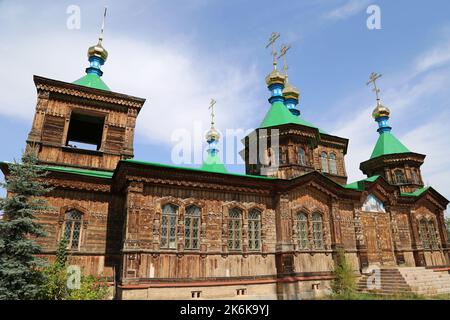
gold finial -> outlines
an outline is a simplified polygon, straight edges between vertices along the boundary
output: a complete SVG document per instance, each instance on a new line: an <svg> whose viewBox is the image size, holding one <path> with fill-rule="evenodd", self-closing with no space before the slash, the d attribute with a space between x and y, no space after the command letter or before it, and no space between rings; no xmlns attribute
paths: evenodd
<svg viewBox="0 0 450 320"><path fill-rule="evenodd" d="M273 66L274 70L276 70L277 64L277 53L275 49L275 44L276 40L280 37L280 34L275 32L273 32L271 36L267 45L266 44L266 49L270 47L271 45L272 50L273 62Z"/></svg>
<svg viewBox="0 0 450 320"><path fill-rule="evenodd" d="M283 70L286 77L286 83L288 80L288 72L287 74L288 67L287 63L286 58L287 51L291 48L291 45L282 44L280 51L280 53L277 58L278 59L283 58Z"/></svg>
<svg viewBox="0 0 450 320"><path fill-rule="evenodd" d="M366 84L368 85L373 84L373 90L376 94L377 104L372 114L373 118L376 119L382 117L389 117L390 115L390 111L387 107L382 105L380 101L380 90L377 86L376 81L383 76L374 72L372 72L370 76L369 80Z"/></svg>
<svg viewBox="0 0 450 320"><path fill-rule="evenodd" d="M373 91L375 92L377 101L377 105L381 104L380 103L380 95L379 97L380 90L377 86L376 81L377 80L383 76L374 72L372 72L370 76L369 80L366 84L366 85L370 85L372 83L374 87Z"/></svg>
<svg viewBox="0 0 450 320"><path fill-rule="evenodd" d="M88 57L95 56L101 58L105 61L106 61L108 56L108 52L106 50L102 45L104 31L106 15L107 13L107 8L105 5L104 12L101 30L97 44L93 46L88 49Z"/></svg>
<svg viewBox="0 0 450 320"><path fill-rule="evenodd" d="M208 142L213 141L219 141L220 137L220 135L218 131L214 128L214 123L215 125L214 119L215 117L214 108L217 102L216 100L212 99L211 99L209 108L207 109L211 110L211 129L207 132L206 137L206 139Z"/></svg>

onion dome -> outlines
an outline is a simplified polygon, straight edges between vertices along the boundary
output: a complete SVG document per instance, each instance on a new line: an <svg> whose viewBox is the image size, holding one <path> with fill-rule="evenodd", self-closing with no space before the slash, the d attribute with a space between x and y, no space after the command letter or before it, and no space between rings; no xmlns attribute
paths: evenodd
<svg viewBox="0 0 450 320"><path fill-rule="evenodd" d="M213 127L211 127L211 129L207 132L206 137L206 141L209 142L216 141L216 142L220 140L220 135L218 131Z"/></svg>
<svg viewBox="0 0 450 320"><path fill-rule="evenodd" d="M384 117L389 117L390 115L390 109L384 106L380 103L378 103L372 114L373 118L376 120L377 118Z"/></svg>
<svg viewBox="0 0 450 320"><path fill-rule="evenodd" d="M107 9L105 9L102 26L100 36L96 45L89 47L88 52L89 67L85 69L86 75L79 79L73 82L75 84L101 90L110 91L110 89L104 82L101 78L103 74L101 68L105 63L108 57L108 53L102 45L105 20Z"/></svg>
<svg viewBox="0 0 450 320"><path fill-rule="evenodd" d="M297 104L300 96L300 91L289 83L288 82L282 92L283 96L286 100L288 99L292 99L297 100Z"/></svg>
<svg viewBox="0 0 450 320"><path fill-rule="evenodd" d="M266 77L266 82L269 87L276 84L285 86L284 85L286 77L275 69Z"/></svg>
<svg viewBox="0 0 450 320"><path fill-rule="evenodd" d="M88 49L88 58L95 57L97 57L103 60L103 62L106 62L108 56L108 52L107 51L102 45L102 40L101 37L98 41L98 42L96 45L92 46Z"/></svg>

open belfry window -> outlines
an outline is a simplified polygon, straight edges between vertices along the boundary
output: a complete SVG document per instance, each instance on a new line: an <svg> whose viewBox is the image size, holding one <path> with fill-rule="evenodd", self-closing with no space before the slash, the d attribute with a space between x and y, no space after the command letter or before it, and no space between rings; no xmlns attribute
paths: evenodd
<svg viewBox="0 0 450 320"><path fill-rule="evenodd" d="M66 146L73 148L83 149L88 150L100 150L102 141L104 123L105 121L105 117L100 115L90 115L76 112L72 112L70 120L69 127L67 135Z"/></svg>

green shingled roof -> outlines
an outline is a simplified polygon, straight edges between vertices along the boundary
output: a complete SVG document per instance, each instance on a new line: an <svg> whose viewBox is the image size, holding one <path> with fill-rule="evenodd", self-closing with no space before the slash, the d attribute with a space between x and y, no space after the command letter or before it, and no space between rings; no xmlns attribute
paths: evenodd
<svg viewBox="0 0 450 320"><path fill-rule="evenodd" d="M284 103L280 101L275 101L277 102L272 103L271 107L267 113L264 119L258 128L265 128L287 124L297 124L309 127L318 129L320 133L326 134L326 132L299 117L294 116L284 104Z"/></svg>
<svg viewBox="0 0 450 320"><path fill-rule="evenodd" d="M407 153L411 151L399 141L394 135L389 132L383 132L379 137L371 156L371 160L372 159L385 155L392 154Z"/></svg>
<svg viewBox="0 0 450 320"><path fill-rule="evenodd" d="M234 173L227 172L226 169L224 172L218 171L213 171L205 169L199 168L186 167L170 165L163 164L159 163L155 163L142 161L129 159L130 160L121 160L121 162L130 163L152 166L167 168L179 169L188 171L207 172L212 172L216 173L225 174L231 176L245 177L252 178L267 180L275 180L276 178L261 176L250 175Z"/></svg>
<svg viewBox="0 0 450 320"><path fill-rule="evenodd" d="M200 169L206 171L222 173L228 173L228 172L218 156L219 155L215 155L213 156L209 154L207 158L204 162Z"/></svg>
<svg viewBox="0 0 450 320"><path fill-rule="evenodd" d="M94 74L90 73L92 74L87 74L74 82L72 83L79 85L93 88L107 91L111 91L110 89L97 74Z"/></svg>
<svg viewBox="0 0 450 320"><path fill-rule="evenodd" d="M367 182L375 182L380 176L381 175L376 175L371 177L358 181L342 186L347 189L351 189L361 191L363 191L365 187L364 183Z"/></svg>

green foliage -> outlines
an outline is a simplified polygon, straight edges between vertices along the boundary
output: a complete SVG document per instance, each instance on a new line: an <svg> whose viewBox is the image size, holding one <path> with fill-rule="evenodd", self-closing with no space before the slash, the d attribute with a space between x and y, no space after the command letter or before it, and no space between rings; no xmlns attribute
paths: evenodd
<svg viewBox="0 0 450 320"><path fill-rule="evenodd" d="M331 283L331 287L333 294L338 295L348 296L352 295L355 291L356 285L356 279L352 267L347 260L343 249L337 249L337 262L334 268L333 273L335 277Z"/></svg>
<svg viewBox="0 0 450 320"><path fill-rule="evenodd" d="M68 284L69 279L68 264L68 253L67 249L68 241L64 236L59 242L56 254L56 261L43 270L44 279L41 291L40 299L49 300L103 300L109 295L108 286L105 280L91 276L81 276L79 289L69 289Z"/></svg>
<svg viewBox="0 0 450 320"><path fill-rule="evenodd" d="M39 269L45 265L44 261L34 256L40 253L40 248L32 238L41 237L46 235L42 227L35 220L35 215L48 208L43 200L37 198L46 194L49 190L40 180L45 174L38 168L36 152L28 151L23 155L21 164L15 163L9 165L10 174L6 182L0 185L8 191L9 196L0 200L0 210L4 213L0 223L0 299L14 300L33 299L39 294L43 276Z"/></svg>
<svg viewBox="0 0 450 320"><path fill-rule="evenodd" d="M69 297L68 295L68 300L102 300L106 299L109 293L108 286L105 280L103 279L92 276L82 276L81 281L80 289L71 291Z"/></svg>

